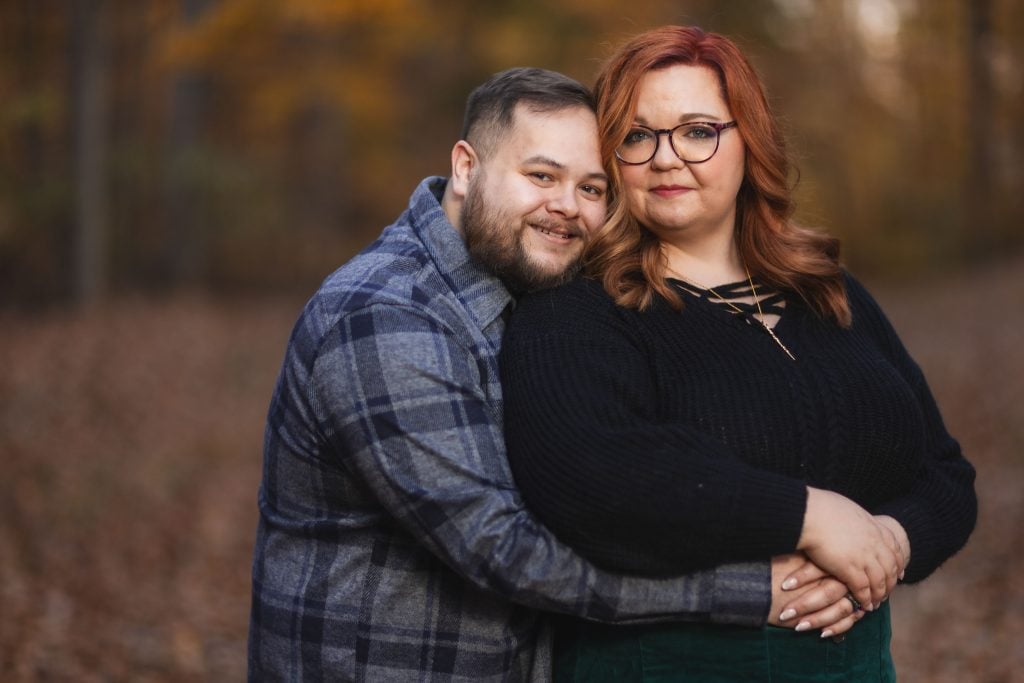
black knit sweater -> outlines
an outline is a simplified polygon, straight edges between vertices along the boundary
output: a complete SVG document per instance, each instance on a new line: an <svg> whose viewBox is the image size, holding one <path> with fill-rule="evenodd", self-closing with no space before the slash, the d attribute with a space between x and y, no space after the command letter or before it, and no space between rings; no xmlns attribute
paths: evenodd
<svg viewBox="0 0 1024 683"><path fill-rule="evenodd" d="M617 570L650 574L679 573L728 562L762 559L794 550L802 528L808 485L843 493L875 514L890 514L905 527L913 555L905 580L920 581L963 546L975 523L974 471L946 430L924 378L873 299L855 279L846 277L854 324L848 330L821 319L796 297L789 297L775 332L797 359L792 361L767 333L706 299L687 293L681 314L661 301L643 314L616 306L597 282L584 279L521 299L505 336L501 357L507 448L515 478L529 507L560 537L596 563Z"/></svg>

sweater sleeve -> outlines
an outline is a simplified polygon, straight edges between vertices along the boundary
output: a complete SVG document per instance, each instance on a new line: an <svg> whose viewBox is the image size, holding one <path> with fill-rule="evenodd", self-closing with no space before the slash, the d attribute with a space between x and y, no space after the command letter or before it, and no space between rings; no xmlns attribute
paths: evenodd
<svg viewBox="0 0 1024 683"><path fill-rule="evenodd" d="M729 562L763 559L794 550L801 531L806 503L806 487L802 481L754 468L733 457L723 443L683 424L666 424L656 419L652 367L639 332L594 282L580 281L521 300L503 344L501 359L508 452L514 475L528 505L559 536L596 564L623 571L657 574L687 571Z"/></svg>
<svg viewBox="0 0 1024 683"><path fill-rule="evenodd" d="M905 582L920 582L964 546L976 523L977 501L974 486L975 470L962 454L959 444L947 431L938 408L920 368L910 356L891 324L869 293L854 278L848 278L847 287L854 313L854 325L868 326L884 352L915 393L924 419L926 448L924 461L910 490L903 495L880 505L870 512L891 516L901 523L908 535L911 548L911 560L905 575Z"/></svg>

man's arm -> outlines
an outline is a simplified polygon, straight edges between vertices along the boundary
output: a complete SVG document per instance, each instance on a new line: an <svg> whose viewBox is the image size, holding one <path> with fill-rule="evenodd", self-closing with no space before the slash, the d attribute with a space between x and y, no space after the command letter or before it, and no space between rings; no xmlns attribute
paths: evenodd
<svg viewBox="0 0 1024 683"><path fill-rule="evenodd" d="M443 323L416 307L377 304L348 314L319 339L308 382L319 430L345 467L363 480L398 523L451 568L475 584L532 607L606 621L625 622L676 619L706 619L718 622L757 625L764 623L771 599L769 562L729 565L676 578L652 579L611 575L583 560L546 530L524 507L505 459L500 403L489 397L485 383L498 381L479 354L465 347Z"/></svg>

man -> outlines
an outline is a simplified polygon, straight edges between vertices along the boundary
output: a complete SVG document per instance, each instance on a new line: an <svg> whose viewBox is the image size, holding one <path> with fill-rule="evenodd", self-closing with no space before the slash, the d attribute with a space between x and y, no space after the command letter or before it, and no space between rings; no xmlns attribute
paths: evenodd
<svg viewBox="0 0 1024 683"><path fill-rule="evenodd" d="M503 453L501 392L496 358L513 293L548 286L572 276L587 237L605 218L608 181L602 168L591 98L586 88L561 75L537 69L513 69L494 76L470 95L462 139L453 147L451 179L428 178L414 191L407 211L362 253L329 277L308 303L293 332L269 412L254 571L249 663L252 680L472 680L523 681L549 678L550 642L539 609L619 623L682 617L761 625L771 600L767 563L731 566L678 579L650 580L613 576L594 568L562 545L523 508Z"/></svg>

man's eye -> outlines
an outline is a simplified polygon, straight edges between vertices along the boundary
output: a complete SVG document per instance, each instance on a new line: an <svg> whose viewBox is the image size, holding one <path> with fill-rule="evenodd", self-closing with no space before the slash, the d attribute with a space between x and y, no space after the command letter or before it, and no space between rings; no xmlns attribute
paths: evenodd
<svg viewBox="0 0 1024 683"><path fill-rule="evenodd" d="M582 191L595 197L598 198L604 195L605 191L603 188L597 186L591 185L585 185L581 187Z"/></svg>

